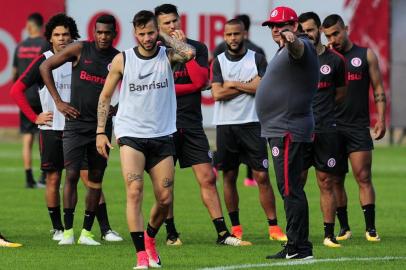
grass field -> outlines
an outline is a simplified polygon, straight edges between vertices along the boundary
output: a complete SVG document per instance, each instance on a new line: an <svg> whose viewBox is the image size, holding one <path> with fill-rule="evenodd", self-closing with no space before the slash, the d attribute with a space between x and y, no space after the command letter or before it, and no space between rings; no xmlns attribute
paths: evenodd
<svg viewBox="0 0 406 270"><path fill-rule="evenodd" d="M281 248L279 243L267 240L267 226L265 217L259 205L256 188L247 188L242 185L242 179L245 173L243 168L239 181L241 221L245 230L244 238L255 243L250 247L227 247L215 245L216 235L211 221L200 199L198 187L190 169L176 171L175 205L176 221L184 245L180 247L167 247L164 243L165 238L164 227L159 234L157 241L164 269L263 269L267 268L298 269L406 269L406 200L405 192L406 162L406 148L383 148L379 147L374 152L373 177L377 194L377 229L382 239L381 243L370 243L365 240L363 215L358 202L358 189L351 175L347 180L347 187L349 199L349 218L354 236L339 249L328 249L322 245L323 232L321 214L319 208L319 194L315 179L314 172L310 173L306 189L310 207L311 239L314 245L315 260L307 262L267 261L264 256L278 252ZM0 231L9 238L23 243L24 247L17 249L0 248L0 269L131 269L135 262L134 249L127 230L125 215L125 194L117 148L113 151L106 174L104 188L112 227L125 237L125 241L121 243L106 243L98 247L81 246L77 245L61 247L51 240L49 233L51 226L45 206L43 189L31 190L24 189L24 176L20 156L20 143L0 143ZM79 203L77 207L74 226L77 238L81 228L83 219L84 185L80 185ZM144 213L148 213L152 200L151 186L149 181L145 181ZM277 202L279 223L285 227L283 207L279 194L277 194ZM99 237L97 220L92 231ZM34 161L34 168L39 168L39 160L37 156ZM275 180L272 167L270 173L275 188ZM222 193L222 182L218 181L218 187Z"/></svg>

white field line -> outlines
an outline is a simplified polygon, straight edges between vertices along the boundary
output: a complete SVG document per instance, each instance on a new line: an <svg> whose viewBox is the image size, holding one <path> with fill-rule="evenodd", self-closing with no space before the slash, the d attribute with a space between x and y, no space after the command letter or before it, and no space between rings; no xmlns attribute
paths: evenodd
<svg viewBox="0 0 406 270"><path fill-rule="evenodd" d="M287 266L304 265L308 265L320 263L339 262L345 262L368 261L381 261L402 260L406 260L406 257L400 257L387 256L383 257L347 257L327 259L322 259L300 260L292 260L272 263L252 264L233 265L227 266L210 267L202 268L197 269L200 270L226 270L241 269L245 269L258 268Z"/></svg>

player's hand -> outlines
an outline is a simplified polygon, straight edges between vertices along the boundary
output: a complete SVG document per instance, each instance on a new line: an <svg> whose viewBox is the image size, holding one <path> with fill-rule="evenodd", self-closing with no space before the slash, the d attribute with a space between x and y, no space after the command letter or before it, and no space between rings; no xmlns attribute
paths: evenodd
<svg viewBox="0 0 406 270"><path fill-rule="evenodd" d="M170 35L170 36L179 40L183 42L186 42L186 37L185 33L181 30L174 30Z"/></svg>
<svg viewBox="0 0 406 270"><path fill-rule="evenodd" d="M35 121L35 124L39 125L43 125L52 126L53 114L54 113L47 111L49 112L43 112L39 114Z"/></svg>
<svg viewBox="0 0 406 270"><path fill-rule="evenodd" d="M78 110L77 110L68 103L66 102L61 101L57 103L56 104L57 108L67 119L72 118L77 118L80 114Z"/></svg>
<svg viewBox="0 0 406 270"><path fill-rule="evenodd" d="M280 31L281 40L280 41L280 47L282 47L287 43L291 43L295 42L297 38L295 34L289 30L285 29L285 30Z"/></svg>
<svg viewBox="0 0 406 270"><path fill-rule="evenodd" d="M386 131L386 127L384 122L382 121L377 121L375 125L373 130L374 138L375 140L379 140L383 138L385 135Z"/></svg>
<svg viewBox="0 0 406 270"><path fill-rule="evenodd" d="M108 138L105 134L98 134L100 135L96 135L96 147L99 154L105 158L108 159L108 154L107 147L111 149L115 149L114 148L111 144Z"/></svg>
<svg viewBox="0 0 406 270"><path fill-rule="evenodd" d="M334 47L332 42L328 42L326 46L328 48L334 50Z"/></svg>

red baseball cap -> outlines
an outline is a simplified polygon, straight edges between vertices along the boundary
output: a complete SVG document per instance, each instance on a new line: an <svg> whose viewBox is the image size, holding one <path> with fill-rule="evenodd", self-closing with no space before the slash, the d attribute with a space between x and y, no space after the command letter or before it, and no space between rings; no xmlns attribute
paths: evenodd
<svg viewBox="0 0 406 270"><path fill-rule="evenodd" d="M274 23L294 22L298 21L298 17L295 11L292 9L288 7L282 6L280 6L275 8L271 11L270 16L268 20L262 23L262 26L267 26Z"/></svg>

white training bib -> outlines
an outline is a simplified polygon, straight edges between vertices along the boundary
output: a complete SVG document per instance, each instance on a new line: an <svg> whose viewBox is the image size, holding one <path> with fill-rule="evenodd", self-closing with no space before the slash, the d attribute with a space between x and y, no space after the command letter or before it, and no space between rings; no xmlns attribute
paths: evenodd
<svg viewBox="0 0 406 270"><path fill-rule="evenodd" d="M259 121L257 115L255 105L255 97L256 96L244 93L232 99L224 101L216 101L214 108L213 124L218 125L241 124ZM224 52L218 56L218 59L223 77L223 81L231 81L248 82L255 78L258 74L258 71L255 60L255 52L248 49L244 57L238 61L231 61L227 59Z"/></svg>
<svg viewBox="0 0 406 270"><path fill-rule="evenodd" d="M65 123L65 118L63 114L57 109L54 101L45 84L44 87L39 90L39 95L43 112L53 112L53 120L51 126L43 125L39 125L39 129L46 130L52 130L63 131ZM71 86L72 62L67 62L56 69L53 70L52 73L55 83L56 88L63 102L70 102ZM47 59L55 54L50 50L43 53Z"/></svg>
<svg viewBox="0 0 406 270"><path fill-rule="evenodd" d="M122 82L119 97L119 106L115 121L115 134L117 138L128 136L138 138L151 138L169 135L176 132L176 97L175 88L171 66L164 47L158 47L158 54L152 58L145 58L136 54L134 47L123 52L125 57L124 70Z"/></svg>

